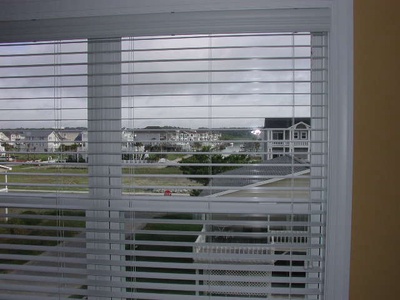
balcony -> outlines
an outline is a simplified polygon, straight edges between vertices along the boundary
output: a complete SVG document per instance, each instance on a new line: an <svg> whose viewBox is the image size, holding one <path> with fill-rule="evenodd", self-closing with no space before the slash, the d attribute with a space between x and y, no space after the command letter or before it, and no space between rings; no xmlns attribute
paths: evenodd
<svg viewBox="0 0 400 300"><path fill-rule="evenodd" d="M309 147L309 145L310 141L308 140L295 140L297 141L289 140L271 140L269 142L271 146L290 147Z"/></svg>
<svg viewBox="0 0 400 300"><path fill-rule="evenodd" d="M194 257L196 262L241 263L260 264L258 263L271 264L275 263L270 256L275 254L275 250L283 251L294 250L297 248L293 245L305 245L308 241L308 231L280 231L276 230L270 231L268 236L263 238L257 239L250 237L234 237L220 236L212 237L212 242L207 237L205 228L203 227L202 232L196 240L193 249Z"/></svg>

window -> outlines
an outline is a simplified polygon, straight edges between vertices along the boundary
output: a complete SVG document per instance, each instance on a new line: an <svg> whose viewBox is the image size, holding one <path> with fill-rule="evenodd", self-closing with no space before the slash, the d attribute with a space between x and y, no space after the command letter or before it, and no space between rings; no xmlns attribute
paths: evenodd
<svg viewBox="0 0 400 300"><path fill-rule="evenodd" d="M9 174L9 196L16 192L29 193L29 199L15 207L16 201L9 207L8 224L20 220L19 231L8 225L5 254L13 256L19 262L36 261L37 265L53 251L64 257L83 248L86 259L94 264L81 264L71 272L83 285L63 272L62 277L70 279L63 296L92 295L92 280L105 281L109 276L99 274L97 261L113 253L110 266L100 268L116 274L119 293L128 298L148 297L151 293L180 295L248 297L288 296L295 285L294 296L321 295L324 248L321 234L326 172L323 168L314 166L313 159L324 159L327 129L324 98L311 93L313 82L312 60L324 61L326 56L311 57L313 36L309 33L169 36L104 39L3 45L3 56L12 58L13 63L2 66L11 73L23 65L25 69L5 79L12 94L5 92L2 128L19 126L34 142L54 131L60 138L60 147L53 149L55 160L51 162L44 150L46 145L9 150L20 161ZM294 151L287 149L276 159L263 160L264 153L253 144L265 142L255 138L251 132L262 125L266 117L296 114L311 116L315 107L319 108L318 122L314 128L320 149L315 149L310 162L302 162ZM78 150L74 140L87 132L87 149ZM36 209L44 194L60 194L46 205ZM62 257L48 272L58 274L59 265L70 266ZM189 137L178 143L174 137L182 131ZM36 251L32 252L26 245L34 238ZM38 278L49 281L48 275L26 278L31 282ZM274 131L274 139L283 139L283 131ZM25 252L17 255L14 240ZM325 44L317 44L320 53L324 53ZM275 230L276 224L284 224L285 230ZM88 270L86 278L79 275L82 269ZM114 261L127 265L114 267ZM325 82L318 81L322 92ZM253 269L252 276L243 269ZM200 142L200 135L209 137ZM43 290L51 293L53 286ZM300 276L288 276L292 271ZM291 272L282 272L288 266ZM306 218L293 219L305 214ZM320 67L318 73L327 71Z"/></svg>
<svg viewBox="0 0 400 300"><path fill-rule="evenodd" d="M47 128L64 137L49 156L45 149L29 149L25 140L5 151L18 158L13 170L7 170L8 192L0 194L4 220L1 224L1 280L5 282L2 294L19 294L19 299L85 297L92 299L172 299L232 297L261 298L272 297L318 299L324 296L325 231L328 197L327 147L328 135L327 36L325 30L313 30L269 32L247 31L238 33L151 35L139 34L132 38L83 38L53 42L48 39L42 42L5 43L1 45L2 66L1 131L28 130L36 133ZM294 118L298 116L311 117L311 147L306 159L298 159L296 150L285 149L286 155L265 160L265 139L250 132L262 126L268 114Z"/></svg>
<svg viewBox="0 0 400 300"><path fill-rule="evenodd" d="M283 140L284 135L283 131L273 131L273 140Z"/></svg>

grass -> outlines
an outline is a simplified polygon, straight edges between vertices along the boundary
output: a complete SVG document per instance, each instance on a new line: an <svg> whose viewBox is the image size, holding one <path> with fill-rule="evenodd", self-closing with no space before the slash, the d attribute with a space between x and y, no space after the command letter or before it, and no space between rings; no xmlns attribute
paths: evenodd
<svg viewBox="0 0 400 300"><path fill-rule="evenodd" d="M21 165L13 167L12 171L8 173L9 190L34 190L57 191L88 191L87 187L89 182L88 177L88 168L85 166L73 166L75 167L64 166L56 167L58 166L34 165ZM123 186L131 186L138 190L142 186L157 186L173 188L175 186L192 186L197 184L184 177L180 178L151 177L153 178L140 177L140 175L150 174L153 175L181 175L182 173L179 167L166 167L162 168L154 167L138 167L133 169L127 168L123 168L122 173L126 175L123 179ZM0 182L4 182L4 175L0 175ZM51 185L67 185L57 187ZM11 184L20 184L18 187ZM28 173L25 175L15 173Z"/></svg>
<svg viewBox="0 0 400 300"><path fill-rule="evenodd" d="M52 159L56 159L61 157L61 155L54 155L54 153L50 153L46 154L42 153L37 153L33 152L28 154L27 153L23 154L15 154L13 155L16 160L26 161L27 160L35 161L36 160L46 161L50 158L48 157L52 157Z"/></svg>
<svg viewBox="0 0 400 300"><path fill-rule="evenodd" d="M167 159L171 161L172 161L179 158L182 158L186 155L184 154L178 154L174 153L170 153L168 154L167 155Z"/></svg>
<svg viewBox="0 0 400 300"><path fill-rule="evenodd" d="M88 189L81 187L54 187L50 185L88 185L88 171L86 167L58 167L52 166L20 165L14 167L8 174L9 190L75 190L80 191ZM12 186L13 183L19 184L23 184L23 186ZM15 174L12 173L27 173L27 175Z"/></svg>

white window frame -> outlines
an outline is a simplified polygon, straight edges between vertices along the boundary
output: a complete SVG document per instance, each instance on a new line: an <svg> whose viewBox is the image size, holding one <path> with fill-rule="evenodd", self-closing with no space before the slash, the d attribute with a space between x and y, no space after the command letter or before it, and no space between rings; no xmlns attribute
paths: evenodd
<svg viewBox="0 0 400 300"><path fill-rule="evenodd" d="M330 93L330 98L336 101L331 101L329 126L330 130L329 143L329 160L331 167L329 171L330 179L328 183L329 197L332 201L328 202L327 229L327 255L325 279L326 280L325 293L325 299L349 299L350 263L351 235L352 193L353 143L353 0L336 0L332 5L332 15L330 37L329 89Z"/></svg>
<svg viewBox="0 0 400 300"><path fill-rule="evenodd" d="M1 22L0 29L0 42L26 41L30 40L74 38L74 34L85 34L89 37L112 36L116 29L124 25L124 31L117 35L153 34L167 34L184 29L183 33L192 34L199 33L197 25L202 24L216 33L228 31L230 27L225 21L235 19L242 28L247 27L252 15L258 16L254 19L260 30L264 32L266 23L270 24L269 28L277 30L306 30L310 25L306 13L303 17L297 13L295 19L291 14L293 9L301 9L305 12L316 9L325 9L330 12L328 16L322 13L320 19L324 22L329 19L327 29L329 33L329 129L329 196L326 235L325 300L349 299L349 284L352 199L353 99L353 0L249 0L245 1L231 0L208 0L196 1L174 0L150 0L142 1L120 0L110 1L80 0L26 1L17 3L13 0L4 0L0 5L0 18ZM259 15L260 10L268 10L268 22ZM282 22L282 16L286 16L292 23ZM146 22L150 26L137 26ZM276 12L281 14L278 18ZM181 27L185 24L191 26Z"/></svg>
<svg viewBox="0 0 400 300"><path fill-rule="evenodd" d="M308 132L303 130L304 131L300 131L301 137L299 137L303 140L307 139L308 137Z"/></svg>

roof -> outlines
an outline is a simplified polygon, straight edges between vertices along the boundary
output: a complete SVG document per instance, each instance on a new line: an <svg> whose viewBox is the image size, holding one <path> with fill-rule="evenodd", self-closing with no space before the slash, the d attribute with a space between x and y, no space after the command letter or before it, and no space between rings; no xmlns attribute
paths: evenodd
<svg viewBox="0 0 400 300"><path fill-rule="evenodd" d="M46 137L46 138L55 130L47 129L31 129L33 130L28 130L23 132L23 133L27 139L32 138L37 138Z"/></svg>
<svg viewBox="0 0 400 300"><path fill-rule="evenodd" d="M83 134L81 131L76 137L74 140L74 141L78 142L82 142L83 140Z"/></svg>
<svg viewBox="0 0 400 300"><path fill-rule="evenodd" d="M79 136L82 134L78 131L67 131L59 130L61 131L56 131L55 134L57 134L60 139L68 141L76 141Z"/></svg>
<svg viewBox="0 0 400 300"><path fill-rule="evenodd" d="M269 179L268 176L283 176L297 173L309 169L309 167L304 165L304 162L294 157L287 155L268 160L256 165L247 165L243 167L218 174L216 175L232 175L235 177L216 177L210 180L209 184L206 186L224 187L224 189L203 190L200 194L200 196L207 196L226 191L228 187L240 187L263 182Z"/></svg>
<svg viewBox="0 0 400 300"><path fill-rule="evenodd" d="M310 125L310 118L265 118L264 128L288 128L298 123L302 122L308 125Z"/></svg>
<svg viewBox="0 0 400 300"><path fill-rule="evenodd" d="M11 138L12 133L13 134L17 134L22 135L23 133L23 131L19 130L9 130L5 129L7 130L2 130L2 133L9 138Z"/></svg>

